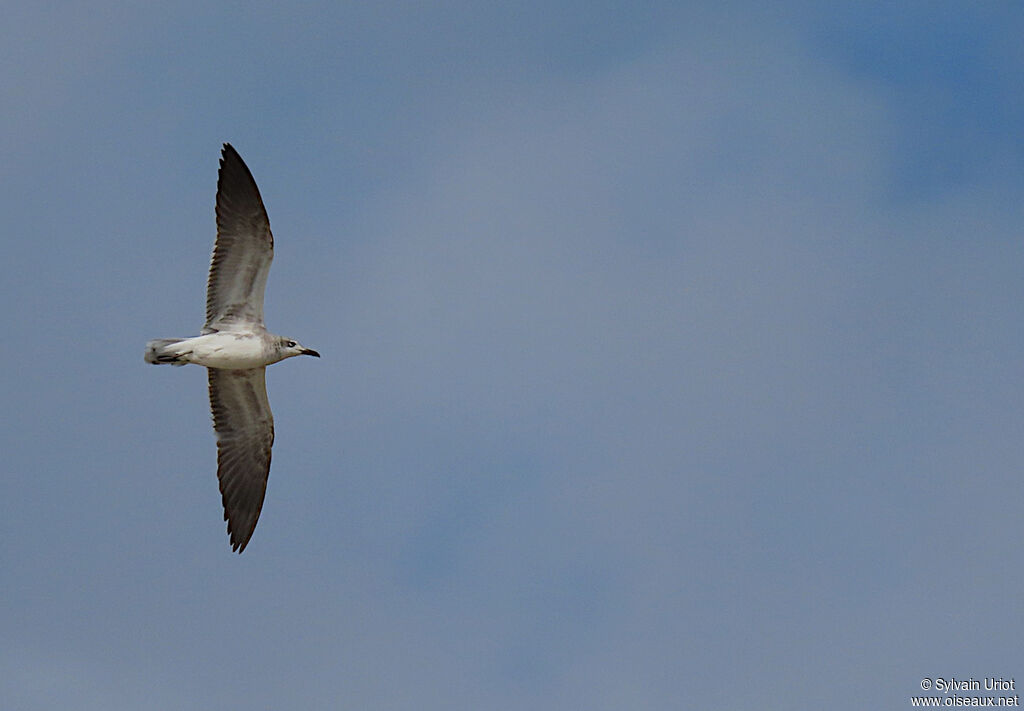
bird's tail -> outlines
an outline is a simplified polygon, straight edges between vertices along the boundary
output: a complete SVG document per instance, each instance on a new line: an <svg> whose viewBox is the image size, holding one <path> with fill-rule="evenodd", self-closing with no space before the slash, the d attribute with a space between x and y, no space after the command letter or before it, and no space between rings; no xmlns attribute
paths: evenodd
<svg viewBox="0 0 1024 711"><path fill-rule="evenodd" d="M177 366L182 366L190 362L187 358L191 353L190 349L182 344L189 339L167 338L148 341L144 357L147 363L156 364L171 364Z"/></svg>

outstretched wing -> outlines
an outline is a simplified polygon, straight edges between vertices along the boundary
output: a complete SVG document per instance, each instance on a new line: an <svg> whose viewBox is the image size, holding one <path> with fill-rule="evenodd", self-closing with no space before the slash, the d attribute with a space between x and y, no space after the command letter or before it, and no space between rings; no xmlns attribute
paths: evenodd
<svg viewBox="0 0 1024 711"><path fill-rule="evenodd" d="M244 550L256 527L263 503L268 479L274 435L274 426L265 384L265 368L238 370L208 368L210 402L218 450L218 479L232 548L240 553Z"/></svg>
<svg viewBox="0 0 1024 711"><path fill-rule="evenodd" d="M208 278L206 320L203 333L209 333L238 323L263 325L263 308L265 287L273 255L273 239L267 214L257 186L245 163L230 144L224 144L220 164L216 205L217 234Z"/></svg>

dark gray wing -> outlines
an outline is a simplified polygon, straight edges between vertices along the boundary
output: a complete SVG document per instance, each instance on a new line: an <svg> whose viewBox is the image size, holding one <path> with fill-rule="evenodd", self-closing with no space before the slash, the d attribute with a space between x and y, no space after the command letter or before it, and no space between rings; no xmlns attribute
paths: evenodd
<svg viewBox="0 0 1024 711"><path fill-rule="evenodd" d="M218 477L227 528L233 549L241 553L245 548L255 529L264 500L271 460L271 451L274 439L274 426L265 384L265 368L238 370L208 368L210 402L218 450Z"/></svg>
<svg viewBox="0 0 1024 711"><path fill-rule="evenodd" d="M265 287L273 255L273 239L267 214L257 186L248 168L230 144L224 144L220 164L216 205L217 234L208 278L206 319L203 334L230 327L232 323L263 324L263 308Z"/></svg>

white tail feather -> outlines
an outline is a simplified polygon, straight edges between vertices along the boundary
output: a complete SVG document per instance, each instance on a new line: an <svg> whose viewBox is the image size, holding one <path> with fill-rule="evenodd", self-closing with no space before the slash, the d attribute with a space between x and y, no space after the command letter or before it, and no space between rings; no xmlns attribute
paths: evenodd
<svg viewBox="0 0 1024 711"><path fill-rule="evenodd" d="M192 352L186 347L180 346L188 339L165 338L150 340L146 345L145 362L153 364L169 364L180 366L188 364L187 356Z"/></svg>

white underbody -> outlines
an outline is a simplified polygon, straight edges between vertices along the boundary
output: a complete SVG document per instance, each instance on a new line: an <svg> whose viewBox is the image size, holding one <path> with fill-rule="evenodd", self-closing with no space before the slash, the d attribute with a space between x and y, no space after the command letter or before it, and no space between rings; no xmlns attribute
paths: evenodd
<svg viewBox="0 0 1024 711"><path fill-rule="evenodd" d="M184 339L174 347L181 351L183 360L202 366L223 369L249 369L262 367L277 362L282 359L276 349L269 347L266 337L266 332L260 333L223 331Z"/></svg>

